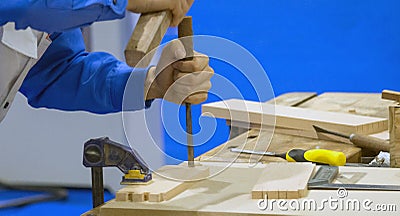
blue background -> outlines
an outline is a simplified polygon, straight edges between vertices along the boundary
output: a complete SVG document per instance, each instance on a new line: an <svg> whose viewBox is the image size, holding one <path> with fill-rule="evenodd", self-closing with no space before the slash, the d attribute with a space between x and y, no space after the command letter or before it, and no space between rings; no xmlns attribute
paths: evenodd
<svg viewBox="0 0 400 216"><path fill-rule="evenodd" d="M274 89L275 95L295 91L311 91L321 93L330 91L353 92L380 92L384 89L400 90L399 80L400 76L400 1L396 0L255 0L248 1L239 0L197 0L188 14L193 16L193 27L196 35L212 35L222 37L234 41L248 50L255 56L265 69ZM212 59L210 63L217 73L228 77L235 82L242 91L245 99L254 100L255 96L253 92L248 91L245 84L246 80L237 76L230 76L226 66ZM217 133L207 144L195 148L195 154L198 155L227 140L228 136L228 129L224 122L219 119ZM185 160L187 155L185 146L179 145L165 133L166 151L169 155ZM200 106L193 106L194 132L199 132L198 118L200 114ZM186 121L182 109L181 116L182 125ZM207 102L218 100L214 97L210 97ZM171 33L166 39L173 37ZM215 49L223 49L222 46Z"/></svg>

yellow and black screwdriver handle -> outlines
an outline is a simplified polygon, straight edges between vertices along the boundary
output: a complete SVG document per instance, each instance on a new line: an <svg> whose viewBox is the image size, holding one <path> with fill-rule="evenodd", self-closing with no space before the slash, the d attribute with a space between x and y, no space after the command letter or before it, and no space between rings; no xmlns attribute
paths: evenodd
<svg viewBox="0 0 400 216"><path fill-rule="evenodd" d="M343 152L333 151L334 150L318 149L305 150L301 149L292 149L287 152L287 153L276 155L285 159L290 162L312 162L320 164L324 164L334 166L342 166L346 164L346 157Z"/></svg>

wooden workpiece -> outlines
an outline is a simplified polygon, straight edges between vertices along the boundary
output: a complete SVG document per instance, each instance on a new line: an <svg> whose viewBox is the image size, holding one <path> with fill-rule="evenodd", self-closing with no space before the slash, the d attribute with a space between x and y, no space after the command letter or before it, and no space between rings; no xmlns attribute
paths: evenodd
<svg viewBox="0 0 400 216"><path fill-rule="evenodd" d="M391 90L383 90L382 93L382 99L384 99L392 101L399 103L400 103L400 92L393 91Z"/></svg>
<svg viewBox="0 0 400 216"><path fill-rule="evenodd" d="M172 19L172 15L170 11L160 11L162 12L149 13L141 15L137 23L133 33L125 50L125 56L127 64L133 67L147 67L152 59L152 58L155 53L154 49L158 47L167 30L170 25Z"/></svg>
<svg viewBox="0 0 400 216"><path fill-rule="evenodd" d="M262 199L266 198L271 199L296 199L304 197L308 194L307 184L313 173L315 168L315 164L309 163L268 163L262 172L257 182L254 186L252 190L252 199Z"/></svg>
<svg viewBox="0 0 400 216"><path fill-rule="evenodd" d="M197 166L195 167L189 167L181 165L182 166L165 166L153 173L153 180L146 185L141 184L135 185L129 185L116 192L116 201L123 202L142 202L146 201L153 202L160 202L164 201L169 200L187 189L195 183L195 182L208 177L210 175L208 167Z"/></svg>
<svg viewBox="0 0 400 216"><path fill-rule="evenodd" d="M389 90L383 90L382 93L382 99L384 99L392 101L397 104L391 105L389 107L389 123L390 143L390 163L391 167L400 167L400 92L393 91Z"/></svg>
<svg viewBox="0 0 400 216"><path fill-rule="evenodd" d="M256 204L260 201L256 199L251 199L251 190L261 176L262 172L267 165L261 164L250 168L248 164L233 164L223 172L209 179L195 183L187 190L179 194L170 200L158 203L156 202L119 202L112 200L95 210L84 214L84 216L91 214L98 216L134 215L149 216L187 216L191 215L204 216L228 216L271 215L350 215L358 214L369 215L398 215L398 212L384 212L368 211L362 208L360 211L351 209L342 211L340 210L335 211L331 210L326 206L325 210L316 210L282 211L276 206L272 209L260 210ZM362 175L356 183L363 184L377 184L398 185L400 181L400 168L376 168L354 167L339 167L339 179L352 179L352 177ZM376 204L396 204L398 209L398 200L400 200L400 193L387 191L353 191L347 190L348 195L345 199L357 199L361 201L368 199L374 204L369 207L374 208ZM314 199L319 204L324 199L334 198L339 199L336 190L309 190L306 200ZM227 165L222 163L203 163L203 166L208 166L211 172L218 170ZM280 173L274 173L279 177ZM305 199L297 199L301 202ZM335 183L341 183L336 180Z"/></svg>
<svg viewBox="0 0 400 216"><path fill-rule="evenodd" d="M400 167L400 105L393 105L389 107L389 123L390 143L390 161L391 167L396 167L396 168Z"/></svg>
<svg viewBox="0 0 400 216"><path fill-rule="evenodd" d="M264 103L271 104L276 104L286 106L291 106L295 107L300 105L309 100L317 96L317 93L313 92L290 92L281 95L270 100ZM228 125L230 125L230 138L233 138L247 131L248 129L249 128L244 128L239 125L235 126L235 125L232 125L232 123L230 120L226 120ZM235 124L237 122L232 122ZM258 127L260 126L255 126Z"/></svg>
<svg viewBox="0 0 400 216"><path fill-rule="evenodd" d="M323 111L337 112L342 113L347 113L365 116L377 117L384 118L388 118L388 112L387 107L394 104L396 102L381 99L381 93L356 93L334 92L326 92L328 93L323 93L297 106L301 108L306 108Z"/></svg>
<svg viewBox="0 0 400 216"><path fill-rule="evenodd" d="M207 115L208 113L218 118L223 118L238 122L249 122L261 125L262 126L271 126L274 122L276 127L305 131L314 132L312 125L317 125L329 129L348 133L371 134L381 132L387 129L387 119L384 118L370 117L351 114L338 113L322 111L286 106L265 104L258 102L231 99L224 101L211 103L202 105L202 112Z"/></svg>

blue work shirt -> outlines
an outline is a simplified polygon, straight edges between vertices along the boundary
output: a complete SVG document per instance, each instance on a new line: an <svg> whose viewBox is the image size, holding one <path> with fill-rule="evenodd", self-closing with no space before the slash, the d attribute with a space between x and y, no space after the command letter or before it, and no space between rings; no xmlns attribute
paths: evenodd
<svg viewBox="0 0 400 216"><path fill-rule="evenodd" d="M16 29L24 29L29 26L34 29L50 33L63 31L91 24L92 22L124 18L127 0L16 0L6 1L2 0L0 3L0 26L1 26L9 22L16 22Z"/></svg>
<svg viewBox="0 0 400 216"><path fill-rule="evenodd" d="M82 110L101 114L105 113L118 112L122 110L122 103L125 87L129 77L131 76L127 89L135 94L129 94L130 98L126 98L124 110L138 110L150 105L150 100L145 103L144 94L144 81L148 70L144 68L132 68L125 63L118 60L111 55L103 52L86 52L82 34L79 28L65 32L51 35L52 43L41 58L29 72L20 90L28 99L28 103L34 107L43 107L71 111Z"/></svg>
<svg viewBox="0 0 400 216"><path fill-rule="evenodd" d="M88 25L96 21L116 19L124 17L127 0L16 0L0 2L0 26L10 22L15 22L17 29L24 29L28 27L51 33L52 43L41 58L28 74L20 90L28 99L28 103L34 107L44 107L71 111L82 110L101 114L122 111L123 94L128 78L132 75L128 90L136 93L127 102L126 109L135 110L143 109L145 105L143 90L147 69L134 69L106 53L98 52L89 53L85 51L82 33L77 27ZM150 105L151 101L147 101L146 106Z"/></svg>

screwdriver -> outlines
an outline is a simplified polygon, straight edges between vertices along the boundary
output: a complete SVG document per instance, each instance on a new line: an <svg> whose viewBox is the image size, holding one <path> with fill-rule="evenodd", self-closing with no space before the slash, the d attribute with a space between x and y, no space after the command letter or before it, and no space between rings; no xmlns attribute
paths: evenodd
<svg viewBox="0 0 400 216"><path fill-rule="evenodd" d="M297 149L292 149L285 153L267 152L247 150L238 148L230 148L231 152L241 153L252 154L267 156L273 156L282 158L290 162L310 162L327 165L336 166L342 166L346 164L346 157L343 152L336 151L324 149L313 149L309 150Z"/></svg>

